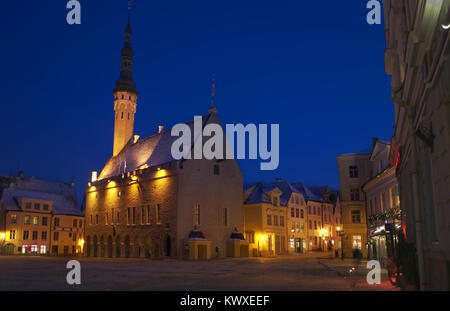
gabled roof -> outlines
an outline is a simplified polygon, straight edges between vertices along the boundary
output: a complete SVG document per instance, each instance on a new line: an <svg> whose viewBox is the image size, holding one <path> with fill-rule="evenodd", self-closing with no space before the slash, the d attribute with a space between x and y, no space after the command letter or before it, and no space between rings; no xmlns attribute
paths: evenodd
<svg viewBox="0 0 450 311"><path fill-rule="evenodd" d="M292 184L279 178L276 182L268 184L261 182L246 185L244 188L245 193L244 204L267 203L271 204L272 203L269 196L265 193L275 189L279 189L282 193L280 196L280 204L283 206L287 206L291 196L293 192L294 193L300 194L304 197L305 201L311 201L324 202L320 196L315 194L302 183L298 183Z"/></svg>
<svg viewBox="0 0 450 311"><path fill-rule="evenodd" d="M271 204L273 204L272 203L269 197L265 192L270 191L263 182L262 182L254 184L254 185L248 189L248 193L244 199L244 204L266 203Z"/></svg>
<svg viewBox="0 0 450 311"><path fill-rule="evenodd" d="M83 212L77 205L75 189L71 184L52 182L30 178L20 178L12 177L12 183L3 189L2 194L0 199L0 203L5 204L6 210L13 211L21 211L18 201L19 199L26 198L38 200L51 201L53 202L52 214L65 215L83 216Z"/></svg>
<svg viewBox="0 0 450 311"><path fill-rule="evenodd" d="M318 195L314 193L305 185L301 182L291 184L297 189L298 189L305 199L307 201L313 201L320 202L324 202L322 198Z"/></svg>
<svg viewBox="0 0 450 311"><path fill-rule="evenodd" d="M174 160L171 153L172 143L180 137L171 135L171 129L168 129L161 132L133 143L131 141L122 149L120 153L115 156L111 157L99 175L99 180L108 178L133 171L144 165L153 166L158 166L170 162ZM206 126L207 123L219 123L218 118L216 120L212 120L212 113L207 114L202 116L202 128ZM197 137L194 138L194 120L184 123L190 128L192 147Z"/></svg>

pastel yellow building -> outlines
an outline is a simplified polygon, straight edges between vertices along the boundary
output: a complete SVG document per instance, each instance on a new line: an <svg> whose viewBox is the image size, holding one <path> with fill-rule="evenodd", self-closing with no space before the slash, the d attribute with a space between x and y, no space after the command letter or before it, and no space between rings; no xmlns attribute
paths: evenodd
<svg viewBox="0 0 450 311"><path fill-rule="evenodd" d="M367 242L366 205L364 192L362 190L362 186L370 177L370 165L369 161L370 153L351 153L341 155L337 157L339 177L340 179L340 194L341 202L343 227L341 232L344 257L353 257L356 250L359 250L364 258L367 258L368 251Z"/></svg>
<svg viewBox="0 0 450 311"><path fill-rule="evenodd" d="M77 205L75 191L73 184L58 183L40 180L33 178L25 178L21 172L18 177L12 176L0 176L0 238L1 252L10 255L21 254L58 255L73 256L81 254L84 240L84 220L83 213Z"/></svg>
<svg viewBox="0 0 450 311"><path fill-rule="evenodd" d="M338 248L340 240L336 227L340 225L341 217L337 192L333 194L333 198L325 201L321 195L326 193L320 192L316 194L302 183L289 183L279 178L277 181L271 184L259 183L246 185L244 189L244 220L246 240L250 243L250 256L269 256L292 253L304 253L310 251L332 251Z"/></svg>

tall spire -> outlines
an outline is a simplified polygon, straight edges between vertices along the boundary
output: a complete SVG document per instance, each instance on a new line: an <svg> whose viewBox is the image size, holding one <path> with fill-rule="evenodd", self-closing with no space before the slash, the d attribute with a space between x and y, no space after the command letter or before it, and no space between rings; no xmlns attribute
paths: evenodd
<svg viewBox="0 0 450 311"><path fill-rule="evenodd" d="M216 84L215 76L213 73L212 79L211 96L211 106L209 110L210 113L214 112L217 113L217 108L215 106L215 102Z"/></svg>
<svg viewBox="0 0 450 311"><path fill-rule="evenodd" d="M131 45L132 30L130 25L130 21L131 1L128 1L128 23L125 30L125 37L124 46L121 53L121 69L120 76L118 80L114 89L114 93L121 91L127 91L132 93L137 94L136 86L132 76L133 66L133 51Z"/></svg>

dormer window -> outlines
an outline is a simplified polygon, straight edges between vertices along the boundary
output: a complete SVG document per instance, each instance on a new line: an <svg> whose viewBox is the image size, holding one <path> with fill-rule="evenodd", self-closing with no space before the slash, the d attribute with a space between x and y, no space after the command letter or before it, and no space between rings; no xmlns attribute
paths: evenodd
<svg viewBox="0 0 450 311"><path fill-rule="evenodd" d="M275 196L272 198L272 202L274 206L278 206L278 198L279 197Z"/></svg>

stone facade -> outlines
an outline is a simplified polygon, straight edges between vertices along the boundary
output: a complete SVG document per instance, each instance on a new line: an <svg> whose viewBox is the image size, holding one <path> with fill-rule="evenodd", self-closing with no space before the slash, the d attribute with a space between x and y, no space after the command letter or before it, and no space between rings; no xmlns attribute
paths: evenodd
<svg viewBox="0 0 450 311"><path fill-rule="evenodd" d="M408 241L414 244L417 250L418 271L421 289L450 289L450 193L449 189L450 179L450 100L449 28L443 27L450 24L450 1L401 0L384 0L387 48L385 52L385 67L387 74L391 75L392 97L395 109L396 126L393 138L393 156L396 160L396 173L399 185L401 210L406 223L406 234Z"/></svg>

